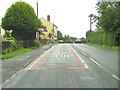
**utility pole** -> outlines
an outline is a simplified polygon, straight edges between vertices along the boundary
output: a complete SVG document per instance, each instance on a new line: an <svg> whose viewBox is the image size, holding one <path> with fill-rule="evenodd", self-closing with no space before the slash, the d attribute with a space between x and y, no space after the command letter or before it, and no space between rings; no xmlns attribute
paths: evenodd
<svg viewBox="0 0 120 90"><path fill-rule="evenodd" d="M35 33L36 37L36 40L38 40L36 43L36 47L40 46L39 45L38 43L39 39L39 34L40 34L37 29ZM37 1L37 20L38 18L38 0Z"/></svg>
<svg viewBox="0 0 120 90"><path fill-rule="evenodd" d="M91 14L87 17L90 17L90 32L92 29L92 18L93 14Z"/></svg>
<svg viewBox="0 0 120 90"><path fill-rule="evenodd" d="M37 1L37 18L38 16L38 0Z"/></svg>
<svg viewBox="0 0 120 90"><path fill-rule="evenodd" d="M55 14L55 10L53 13L53 26L52 37L52 41L54 41L54 22Z"/></svg>

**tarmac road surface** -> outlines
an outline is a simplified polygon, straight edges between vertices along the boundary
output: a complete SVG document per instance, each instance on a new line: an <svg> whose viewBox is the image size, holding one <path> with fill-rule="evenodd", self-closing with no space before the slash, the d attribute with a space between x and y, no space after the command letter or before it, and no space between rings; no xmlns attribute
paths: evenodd
<svg viewBox="0 0 120 90"><path fill-rule="evenodd" d="M4 82L3 87L4 88L118 88L118 83L120 79L119 79L117 75L119 73L117 72L118 68L117 64L118 62L116 59L117 59L116 54L113 53L112 59L111 59L111 55L110 57L108 52L106 56L104 55L102 55L102 49L91 47L86 45L70 44L56 44L39 57L33 62L26 67L26 68L19 71L15 74L9 79ZM109 60L107 59L108 57L110 61L108 63L107 61ZM97 58L96 55L100 57ZM114 62L110 60L113 60L114 58ZM109 68L112 67L113 69ZM90 51L93 50L95 51Z"/></svg>

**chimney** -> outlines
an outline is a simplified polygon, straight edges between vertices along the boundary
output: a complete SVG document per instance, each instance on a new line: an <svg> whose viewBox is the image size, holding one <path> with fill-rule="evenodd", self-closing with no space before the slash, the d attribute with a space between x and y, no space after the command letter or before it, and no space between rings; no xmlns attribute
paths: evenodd
<svg viewBox="0 0 120 90"><path fill-rule="evenodd" d="M47 19L50 23L50 15L47 15Z"/></svg>

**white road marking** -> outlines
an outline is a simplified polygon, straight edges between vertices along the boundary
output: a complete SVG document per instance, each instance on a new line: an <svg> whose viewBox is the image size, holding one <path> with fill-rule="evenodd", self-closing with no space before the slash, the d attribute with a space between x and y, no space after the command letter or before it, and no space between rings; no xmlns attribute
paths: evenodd
<svg viewBox="0 0 120 90"><path fill-rule="evenodd" d="M63 56L66 57L66 55Z"/></svg>
<svg viewBox="0 0 120 90"><path fill-rule="evenodd" d="M58 55L55 56L58 57Z"/></svg>
<svg viewBox="0 0 120 90"><path fill-rule="evenodd" d="M82 54L86 56L87 56L87 54L81 51Z"/></svg>
<svg viewBox="0 0 120 90"><path fill-rule="evenodd" d="M69 57L69 55L66 56Z"/></svg>
<svg viewBox="0 0 120 90"><path fill-rule="evenodd" d="M96 65L97 63L97 65L102 67L99 63L92 58L89 59L92 60Z"/></svg>
<svg viewBox="0 0 120 90"><path fill-rule="evenodd" d="M85 62L77 53L74 49L70 46L71 48L74 52L75 54L76 52L76 54L81 61L83 63L84 63L85 68L89 68L85 63Z"/></svg>
<svg viewBox="0 0 120 90"><path fill-rule="evenodd" d="M113 77L119 81L120 81L120 77L119 79L116 75L112 75Z"/></svg>
<svg viewBox="0 0 120 90"><path fill-rule="evenodd" d="M85 68L89 68L88 67L85 63L85 66L84 64Z"/></svg>
<svg viewBox="0 0 120 90"><path fill-rule="evenodd" d="M7 79L3 84L5 84L11 80Z"/></svg>
<svg viewBox="0 0 120 90"><path fill-rule="evenodd" d="M13 74L11 78L15 77L16 75L15 73L14 76Z"/></svg>
<svg viewBox="0 0 120 90"><path fill-rule="evenodd" d="M81 59L81 62L84 63L85 63L85 61Z"/></svg>

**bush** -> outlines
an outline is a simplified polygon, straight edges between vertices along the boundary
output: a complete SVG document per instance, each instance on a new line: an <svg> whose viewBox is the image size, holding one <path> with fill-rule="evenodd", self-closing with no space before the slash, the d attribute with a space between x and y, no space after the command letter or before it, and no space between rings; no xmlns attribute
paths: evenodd
<svg viewBox="0 0 120 90"><path fill-rule="evenodd" d="M114 34L110 33L106 33L103 29L100 29L94 32L91 32L87 38L87 42L93 44L104 45L111 46L115 46L115 38Z"/></svg>

